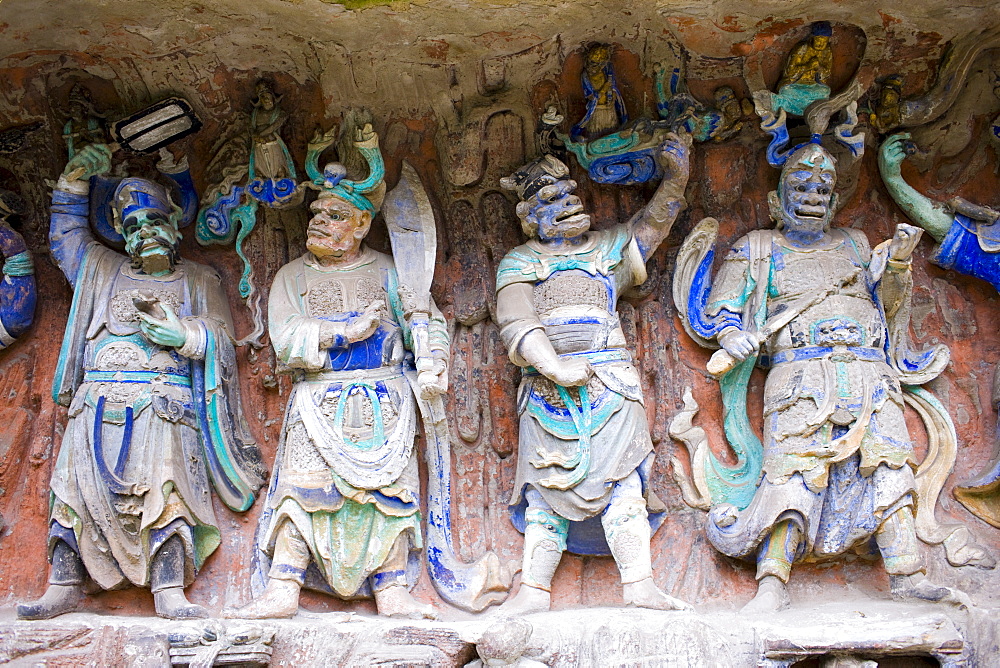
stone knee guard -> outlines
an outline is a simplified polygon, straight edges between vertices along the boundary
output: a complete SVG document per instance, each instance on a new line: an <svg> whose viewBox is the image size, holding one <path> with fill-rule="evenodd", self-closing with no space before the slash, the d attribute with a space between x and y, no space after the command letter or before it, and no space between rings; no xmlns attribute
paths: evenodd
<svg viewBox="0 0 1000 668"><path fill-rule="evenodd" d="M179 536L173 535L165 541L153 556L150 575L150 587L153 594L165 589L184 586L185 566L185 553L183 541Z"/></svg>
<svg viewBox="0 0 1000 668"><path fill-rule="evenodd" d="M650 545L651 532L645 500L641 497L623 497L612 501L601 518L607 542L619 568L622 584L638 582L652 576Z"/></svg>
<svg viewBox="0 0 1000 668"><path fill-rule="evenodd" d="M566 545L569 524L568 520L540 508L528 508L525 513L526 525L524 533L524 544L522 574L522 583L548 592L551 587L551 582Z"/></svg>
<svg viewBox="0 0 1000 668"><path fill-rule="evenodd" d="M311 559L309 548L307 543L299 531L291 521L286 520L279 530L275 545L271 566L268 574L270 578L297 582L300 586L304 584L306 572Z"/></svg>
<svg viewBox="0 0 1000 668"><path fill-rule="evenodd" d="M86 570L79 555L63 540L57 540L53 549L51 561L51 567L48 582L49 584L66 586L83 584L86 574Z"/></svg>
<svg viewBox="0 0 1000 668"><path fill-rule="evenodd" d="M409 538L405 533L398 536L390 552L382 566L371 577L372 591L379 592L391 586L407 586L406 571L409 549Z"/></svg>
<svg viewBox="0 0 1000 668"><path fill-rule="evenodd" d="M915 528L913 510L911 506L905 506L898 509L882 522L875 534L875 538L883 558L885 570L891 575L911 575L925 570L923 560L920 555Z"/></svg>

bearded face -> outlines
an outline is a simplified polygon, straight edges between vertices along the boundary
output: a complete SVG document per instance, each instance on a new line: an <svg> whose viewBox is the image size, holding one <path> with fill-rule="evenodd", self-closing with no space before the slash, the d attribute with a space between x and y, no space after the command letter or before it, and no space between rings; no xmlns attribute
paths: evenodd
<svg viewBox="0 0 1000 668"><path fill-rule="evenodd" d="M544 241L576 238L588 231L591 224L590 216L584 212L580 198L573 194L577 185L575 181L568 179L561 179L539 189L535 195L517 206L525 228L536 230L537 237Z"/></svg>
<svg viewBox="0 0 1000 668"><path fill-rule="evenodd" d="M121 232L125 241L125 249L132 261L133 266L150 275L161 275L171 272L176 262L178 245L182 235L166 213L157 209L135 209L121 223Z"/></svg>
<svg viewBox="0 0 1000 668"><path fill-rule="evenodd" d="M372 218L372 214L336 197L330 197L317 200L310 207L314 215L309 221L306 244L308 250L324 265L353 260L360 252L361 245L369 229Z"/></svg>

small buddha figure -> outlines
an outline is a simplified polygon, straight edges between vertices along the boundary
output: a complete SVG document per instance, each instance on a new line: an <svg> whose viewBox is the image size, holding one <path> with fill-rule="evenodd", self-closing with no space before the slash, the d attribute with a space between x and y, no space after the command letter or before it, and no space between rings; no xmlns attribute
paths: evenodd
<svg viewBox="0 0 1000 668"><path fill-rule="evenodd" d="M791 115L802 116L809 105L818 100L829 99L831 91L829 87L833 63L833 55L831 44L832 28L828 22L817 22L812 25L810 37L798 43L792 50L787 59L777 91L772 103L774 114L783 108Z"/></svg>
<svg viewBox="0 0 1000 668"><path fill-rule="evenodd" d="M784 68L782 78L779 84L779 89L791 84L821 84L829 86L832 71L833 57L830 41L832 34L832 28L828 22L817 22L812 25L810 37L798 43L789 55Z"/></svg>
<svg viewBox="0 0 1000 668"><path fill-rule="evenodd" d="M901 122L900 110L902 79L899 75L891 75L884 80L878 97L873 106L870 116L870 123L880 134L886 134L900 126Z"/></svg>
<svg viewBox="0 0 1000 668"><path fill-rule="evenodd" d="M607 45L599 44L590 48L585 57L584 70L582 77L582 85L587 103L586 113L577 125L572 128L571 135L574 141L580 141L585 138L593 139L618 129L629 121L623 99L618 89L611 61L611 48Z"/></svg>

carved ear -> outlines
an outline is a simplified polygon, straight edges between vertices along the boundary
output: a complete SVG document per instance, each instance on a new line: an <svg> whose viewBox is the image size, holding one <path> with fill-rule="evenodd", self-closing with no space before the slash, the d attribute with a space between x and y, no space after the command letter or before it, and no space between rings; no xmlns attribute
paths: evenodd
<svg viewBox="0 0 1000 668"><path fill-rule="evenodd" d="M364 210L361 215L363 223L355 229L354 234L356 239L364 239L368 234L373 217L370 211Z"/></svg>
<svg viewBox="0 0 1000 668"><path fill-rule="evenodd" d="M517 204L516 209L516 213L521 220L525 219L530 212L530 203L522 201Z"/></svg>
<svg viewBox="0 0 1000 668"><path fill-rule="evenodd" d="M835 191L831 196L830 204L831 220L833 215L838 209L840 203L838 194Z"/></svg>
<svg viewBox="0 0 1000 668"><path fill-rule="evenodd" d="M773 190L768 193L768 199L769 213L771 217L775 222L779 222L782 220L781 213L781 205L779 196L777 190Z"/></svg>

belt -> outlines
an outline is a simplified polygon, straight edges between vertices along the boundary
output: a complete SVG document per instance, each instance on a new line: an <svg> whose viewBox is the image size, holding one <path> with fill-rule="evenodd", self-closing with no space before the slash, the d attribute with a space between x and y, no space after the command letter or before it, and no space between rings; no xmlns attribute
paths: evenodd
<svg viewBox="0 0 1000 668"><path fill-rule="evenodd" d="M111 371L103 370L87 370L84 374L84 382L104 382L137 383L149 384L154 382L181 387L191 388L191 378L187 375L154 371L140 371L118 370Z"/></svg>
<svg viewBox="0 0 1000 668"><path fill-rule="evenodd" d="M400 377L404 374L404 368L402 364L394 364L396 365L378 367L373 369L359 369L339 371L325 370L304 373L303 380L310 382L340 382L365 381L374 382L380 380L388 380Z"/></svg>
<svg viewBox="0 0 1000 668"><path fill-rule="evenodd" d="M597 365L606 363L623 361L632 362L632 357L630 351L623 349L613 349L594 351L587 351L563 354L559 357L566 358L580 358L584 359L592 365ZM522 368L523 375L537 375L540 373L532 366Z"/></svg>
<svg viewBox="0 0 1000 668"><path fill-rule="evenodd" d="M781 351L770 356L762 355L759 359L759 365L763 367L772 367L782 363L827 357L831 357L835 361L886 361L886 354L884 350L878 348L834 346L811 346Z"/></svg>

